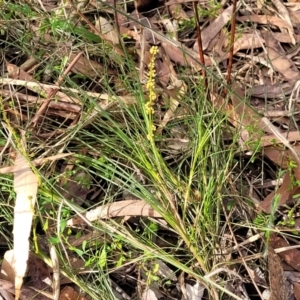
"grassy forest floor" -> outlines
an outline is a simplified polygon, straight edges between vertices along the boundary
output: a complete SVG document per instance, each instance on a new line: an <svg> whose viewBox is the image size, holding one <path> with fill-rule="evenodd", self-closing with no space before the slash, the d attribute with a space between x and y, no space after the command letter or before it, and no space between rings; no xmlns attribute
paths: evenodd
<svg viewBox="0 0 300 300"><path fill-rule="evenodd" d="M106 1L48 0L14 1L0 0L0 85L0 187L0 242L1 256L0 293L3 299L123 299L161 300L242 299L300 300L299 210L300 198L299 94L300 6L297 2L250 0L234 2L171 0Z"/></svg>

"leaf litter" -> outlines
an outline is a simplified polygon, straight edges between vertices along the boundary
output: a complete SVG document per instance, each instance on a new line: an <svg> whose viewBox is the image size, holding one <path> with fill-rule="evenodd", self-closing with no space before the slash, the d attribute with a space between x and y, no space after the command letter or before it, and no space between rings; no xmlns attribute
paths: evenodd
<svg viewBox="0 0 300 300"><path fill-rule="evenodd" d="M213 256L208 259L225 267L201 274L207 278L219 273L228 280L225 286L229 299L260 299L261 293L253 288L258 286L267 299L287 299L292 295L299 300L299 283L295 281L299 271L298 250L293 248L298 242L299 229L296 222L300 186L298 117L299 79L299 40L300 7L293 2L274 1L270 3L246 1L237 5L237 32L233 47L233 57L229 55L233 7L231 2L197 4L200 12L201 46L195 29L195 15L191 1L137 1L127 6L118 1L99 2L91 1L58 3L41 0L39 13L45 12L57 21L56 26L45 28L41 18L28 18L18 26L25 26L32 34L30 55L16 51L12 46L18 34L12 30L4 17L4 35L1 39L4 59L2 63L7 72L1 75L1 105L6 112L3 116L5 126L27 130L28 154L36 156L28 162L16 144L1 145L2 163L0 174L14 173L14 185L16 196L14 223L14 258L10 261L14 274L5 278L16 286L1 283L1 290L15 295L15 299L32 297L32 292L23 281L24 276L30 277L35 290L42 290L41 278L52 277L44 262L34 257L29 246L32 218L40 208L34 204L38 193L53 198L56 206L46 205L47 209L61 210L62 204L78 213L73 216L67 215L64 220L52 220L48 211L44 212L47 220L40 233L43 239L57 240L67 257L71 268L76 269L69 257L74 250L81 260L79 271L83 274L91 262L83 259L87 245L96 253L94 242L90 235L92 224L98 220L122 220L116 226L150 235L153 243L160 248L183 243L169 220L161 221L162 213L169 207L154 201L161 196L159 189L147 186L152 181L143 174L143 170L118 157L123 145L107 158L100 148L110 143L106 140L96 141L99 145L90 147L90 135L83 144L74 134L78 127L93 132L95 122L103 119L114 129L115 124L129 128L123 111L134 111L139 103L131 87L120 75L126 69L128 79L134 76L123 61L129 53L138 71L143 99L150 100L146 86L153 44L159 48L153 64L156 72L155 91L158 101L155 105L155 135L161 139L156 143L167 164L176 164L181 154L190 152L189 144L193 141L188 124L193 109L181 100L190 96L188 78L199 85L200 71L206 68L209 80L214 80L205 92L214 110L226 115L229 129L225 128L221 139L235 145L241 164L232 167L224 193L224 210L230 221L239 224L267 220L262 227L241 234L228 222L219 222L219 243L224 245L223 251L216 251L218 259ZM109 279L117 299L163 299L207 299L210 292L216 297L216 291L186 272L181 275L161 260L152 260L150 264L127 257L117 246L119 259L111 269ZM51 289L56 299L86 299L76 288L81 285L73 280L73 285ZM116 172L114 177L102 176L78 163L81 156L110 166L107 170ZM52 186L57 196L50 195L41 185L38 192L36 175L31 169L38 164L45 179L57 183ZM75 246L58 237L61 233L55 231L55 222L61 222L59 231L69 227L69 237L79 241ZM224 87L228 61L231 57L233 61L232 81L228 87ZM168 202L175 216L179 216L178 203L174 205L173 200L180 197L180 188ZM122 172L112 167L114 159L132 173L128 178L122 177ZM257 263L269 280L259 280L253 267ZM44 250L53 260L57 260L50 241ZM10 163L11 151L15 146L18 150L14 167ZM205 201L196 189L191 193L193 201ZM258 232L266 232L265 238L250 240ZM204 52L204 65L199 62L199 45ZM161 236L149 232L149 224L161 232ZM105 234L109 244L118 245L113 237ZM11 273L3 261L1 274ZM294 273L294 280L287 280L287 271ZM185 202L179 214L193 204ZM34 15L37 9L29 5L27 9ZM4 1L5 12L13 7ZM24 201L25 208L19 208L20 199ZM18 213L28 217L19 221ZM129 192L130 198L125 198L124 189ZM49 77L46 66L52 66ZM172 275L172 281L163 270ZM268 239L271 228L275 230ZM245 199L253 203L247 206ZM228 260L234 267L229 269Z"/></svg>

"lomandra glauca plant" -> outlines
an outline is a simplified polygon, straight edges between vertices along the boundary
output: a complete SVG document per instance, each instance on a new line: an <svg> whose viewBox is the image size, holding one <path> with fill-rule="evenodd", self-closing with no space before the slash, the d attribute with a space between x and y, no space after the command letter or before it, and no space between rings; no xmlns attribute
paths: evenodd
<svg viewBox="0 0 300 300"><path fill-rule="evenodd" d="M149 51L151 56L150 61L148 65L149 71L148 75L149 77L146 87L149 93L149 99L145 106L146 113L148 117L147 123L148 131L147 139L152 143L154 142L153 139L154 134L152 133L154 132L156 128L153 123L153 112L154 114L153 104L156 99L157 96L154 90L155 88L155 79L156 75L155 66L155 57L158 52L159 51L157 46L152 46Z"/></svg>

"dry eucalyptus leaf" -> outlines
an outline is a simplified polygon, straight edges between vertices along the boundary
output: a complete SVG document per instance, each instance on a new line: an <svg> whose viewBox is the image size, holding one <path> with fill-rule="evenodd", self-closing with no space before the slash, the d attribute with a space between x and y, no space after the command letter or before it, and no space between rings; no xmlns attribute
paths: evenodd
<svg viewBox="0 0 300 300"><path fill-rule="evenodd" d="M258 56L262 57L271 62L271 66L270 67L282 74L282 75L286 80L291 81L295 81L299 79L300 75L298 70L293 62L284 55L279 53L274 49L270 47L266 47L266 49L267 53L263 53Z"/></svg>
<svg viewBox="0 0 300 300"><path fill-rule="evenodd" d="M100 17L96 20L95 25L95 27L104 35L106 36L107 40L110 40L113 44L117 44L119 43L119 39L117 31L114 28L110 22L106 19L102 17Z"/></svg>
<svg viewBox="0 0 300 300"><path fill-rule="evenodd" d="M289 28L289 24L284 20L280 19L281 18L274 16L262 15L258 15L252 14L254 15L241 16L237 17L237 20L241 22L250 22L268 25L272 25L282 28L280 27Z"/></svg>
<svg viewBox="0 0 300 300"><path fill-rule="evenodd" d="M246 49L252 49L262 47L262 44L264 44L265 40L257 34L253 33L245 33L238 37L237 38L234 44L234 53L238 52L239 50Z"/></svg>
<svg viewBox="0 0 300 300"><path fill-rule="evenodd" d="M289 13L287 9L283 3L279 0L272 0L272 1L274 5L277 9L282 18L289 24L289 27L287 29L292 40L292 44L294 44L295 46L296 43L294 35L293 25L291 21Z"/></svg>
<svg viewBox="0 0 300 300"><path fill-rule="evenodd" d="M134 216L140 216L156 218L161 218L161 215L153 209L150 205L145 202L141 200L123 200L125 201L120 201L98 207L87 212L83 215L87 220L91 222L95 221L99 219L106 219L115 217ZM77 216L67 221L67 226L72 226L80 224L84 224L86 222L79 216Z"/></svg>
<svg viewBox="0 0 300 300"><path fill-rule="evenodd" d="M295 270L300 271L300 250L296 249L290 249L278 253L278 256L282 259ZM275 249L280 248L284 248L288 249L290 245L287 241L280 237L274 234L272 234L270 240L270 245Z"/></svg>

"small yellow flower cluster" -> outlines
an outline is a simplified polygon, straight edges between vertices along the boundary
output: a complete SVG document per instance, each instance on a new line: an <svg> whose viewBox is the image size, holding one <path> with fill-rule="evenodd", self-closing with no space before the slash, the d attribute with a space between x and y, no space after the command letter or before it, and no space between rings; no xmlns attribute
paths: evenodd
<svg viewBox="0 0 300 300"><path fill-rule="evenodd" d="M152 125L149 131L151 132L147 135L147 139L150 141L152 141L154 136L153 132L157 129L156 128L152 123Z"/></svg>
<svg viewBox="0 0 300 300"><path fill-rule="evenodd" d="M152 116L154 112L153 105L153 103L157 97L157 96L154 90L155 90L155 78L156 74L155 67L155 57L158 52L159 51L157 46L151 46L150 51L151 57L149 65L148 64L149 72L148 74L149 78L146 87L149 92L149 101L145 104L145 108L146 112L149 117L150 121L150 125L149 125L147 138L148 140L153 142L154 133L153 135L153 133L156 129L152 122Z"/></svg>
<svg viewBox="0 0 300 300"><path fill-rule="evenodd" d="M149 72L148 74L149 78L146 87L149 92L149 101L145 104L146 111L148 115L152 115L154 112L153 107L153 103L157 96L154 90L155 86L155 78L156 74L155 67L155 57L158 52L158 47L156 46L152 46L150 49L151 59L149 65L148 64Z"/></svg>

